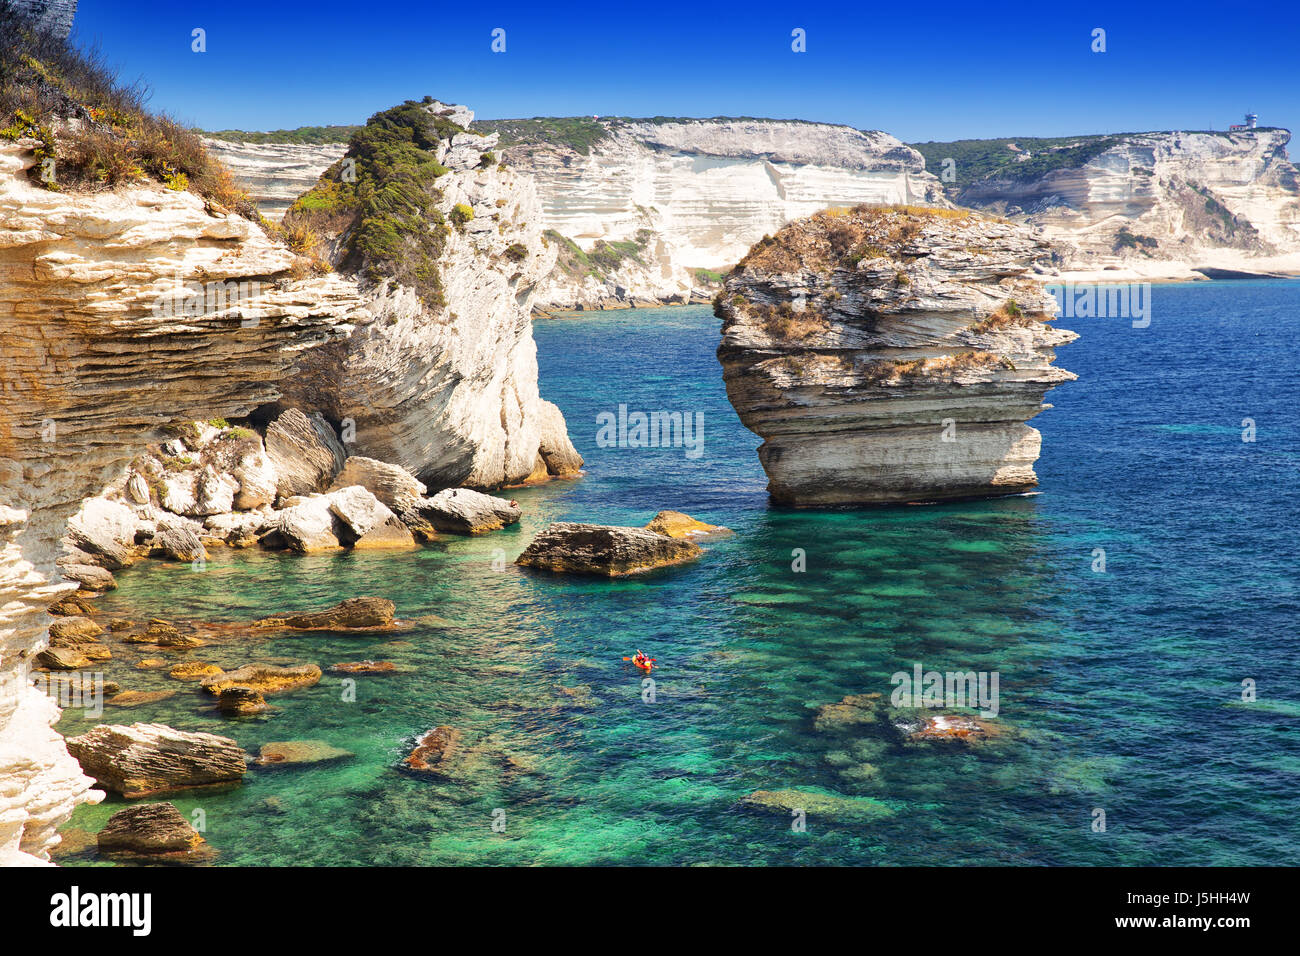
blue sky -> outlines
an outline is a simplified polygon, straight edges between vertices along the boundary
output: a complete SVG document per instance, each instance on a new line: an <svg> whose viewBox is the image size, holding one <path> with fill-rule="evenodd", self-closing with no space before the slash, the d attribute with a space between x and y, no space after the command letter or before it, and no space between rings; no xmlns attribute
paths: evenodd
<svg viewBox="0 0 1300 956"><path fill-rule="evenodd" d="M804 118L888 131L906 141L1171 129L1224 128L1252 108L1263 125L1293 127L1300 119L1300 17L1290 3L1199 7L1194 3L987 4L954 2L837 4L656 2L631 5L615 0L592 4L458 0L411 2L170 2L81 0L73 35L80 44L95 43L126 79L141 78L154 90L150 105L203 128L268 129L358 121L401 100L429 95L468 105L482 118L546 115L743 115ZM806 30L807 53L791 52L791 30ZM191 30L206 30L207 52L191 52ZM1091 52L1092 30L1106 29L1106 53ZM491 52L493 29L506 30L506 53Z"/></svg>

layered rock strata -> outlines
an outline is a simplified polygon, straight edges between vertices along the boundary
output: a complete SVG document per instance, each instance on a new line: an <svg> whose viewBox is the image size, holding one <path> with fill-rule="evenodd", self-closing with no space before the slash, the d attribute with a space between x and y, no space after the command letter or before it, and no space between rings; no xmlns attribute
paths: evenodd
<svg viewBox="0 0 1300 956"><path fill-rule="evenodd" d="M965 212L858 206L852 210L830 210L791 224L752 249L729 278L715 305L724 334L718 352L729 397L744 424L765 440L758 451L774 501L796 505L839 505L942 500L1020 493L1035 487L1041 434L1024 423L1042 411L1044 392L1076 376L1052 366L1056 349L1077 336L1047 324L1056 306L1035 271L1051 248L1027 228Z"/></svg>

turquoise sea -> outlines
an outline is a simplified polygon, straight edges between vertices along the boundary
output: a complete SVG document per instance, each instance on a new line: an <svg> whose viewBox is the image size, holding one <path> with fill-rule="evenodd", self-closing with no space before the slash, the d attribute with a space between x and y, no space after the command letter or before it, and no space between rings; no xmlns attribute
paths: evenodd
<svg viewBox="0 0 1300 956"><path fill-rule="evenodd" d="M240 788L172 797L187 815L200 808L219 865L430 864L1297 864L1300 805L1300 507L1300 376L1289 331L1300 322L1300 283L1256 282L1156 286L1149 329L1116 319L1066 320L1082 336L1057 361L1081 377L1048 395L1054 406L1033 422L1044 434L1039 495L976 503L839 511L780 510L769 506L752 436L728 406L715 356L719 325L706 307L640 310L537 323L542 394L560 405L588 469L583 478L509 492L526 510L521 527L474 540L448 537L419 552L304 557L215 551L205 571L148 561L119 575L120 588L99 601L107 613L233 623L367 593L392 598L410 629L378 638L312 634L267 638L237 627L225 643L162 656L219 663L392 660L408 673L358 678L355 702L344 702L340 677L275 699L271 715L227 721L194 686L130 666L149 649L121 649L105 675L134 690L177 689L162 703L105 710L110 722L155 721L232 736L251 752L270 740L321 739L356 754L342 763L251 770ZM891 673L925 669L999 672L1001 740L971 749L903 748L885 738L818 733L814 710L850 694L891 691ZM695 565L618 583L527 573L509 564L545 523L562 519L641 524L666 507L734 528ZM462 728L468 741L516 755L519 770L492 763L461 785L433 784L395 769L417 735L440 723ZM597 415L619 408L701 413L704 450L597 448ZM808 815L806 832L737 805L751 791L793 789L872 800L870 814ZM621 660L639 646L660 660L653 704L642 701L641 675ZM96 831L123 802L116 798L76 812L66 831ZM58 729L72 735L98 722L68 710ZM87 850L64 858L66 864L99 862ZM794 549L806 552L806 571L792 571ZM1245 679L1255 681L1257 701L1242 701ZM1255 442L1241 440L1245 418L1255 422ZM1105 549L1105 573L1093 571L1096 548Z"/></svg>

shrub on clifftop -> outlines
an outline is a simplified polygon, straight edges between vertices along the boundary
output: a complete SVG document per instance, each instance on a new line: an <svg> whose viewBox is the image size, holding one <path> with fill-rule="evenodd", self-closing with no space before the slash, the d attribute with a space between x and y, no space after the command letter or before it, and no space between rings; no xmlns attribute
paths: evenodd
<svg viewBox="0 0 1300 956"><path fill-rule="evenodd" d="M377 281L387 277L414 288L428 307L438 309L446 305L437 262L445 246L449 230L436 202L442 197L435 180L449 171L436 158L439 143L465 130L433 108L432 97L423 102L409 101L374 115L351 138L346 154L320 177L319 183L290 206L285 225L305 224L321 235L340 240L339 264Z"/></svg>

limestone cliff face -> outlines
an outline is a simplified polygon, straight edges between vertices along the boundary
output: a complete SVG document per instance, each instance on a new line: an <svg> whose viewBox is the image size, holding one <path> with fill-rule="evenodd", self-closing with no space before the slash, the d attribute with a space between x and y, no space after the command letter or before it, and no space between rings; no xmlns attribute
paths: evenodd
<svg viewBox="0 0 1300 956"><path fill-rule="evenodd" d="M0 863L37 862L58 839L55 830L76 803L97 797L49 725L59 714L52 701L28 682L30 661L46 640L47 606L61 588L53 563L66 521L84 498L98 492L167 421L242 415L278 397L281 383L305 349L346 333L352 321L368 318L356 285L333 275L295 280L295 256L246 220L211 208L194 195L151 186L80 195L40 190L26 176L32 142L0 146L0 321L4 370L0 383L0 780Z"/></svg>
<svg viewBox="0 0 1300 956"><path fill-rule="evenodd" d="M824 124L758 120L694 120L673 122L603 121L605 135L584 155L567 145L521 143L504 150L509 163L535 177L542 197L544 225L590 251L599 239L608 243L633 241L640 230L649 229L653 235L639 259L597 277L583 271L553 273L538 293L539 305L555 308L620 306L636 300L686 300L701 287L693 270L729 267L757 240L793 219L833 204L876 203L943 203L941 188L919 154L887 134Z"/></svg>
<svg viewBox="0 0 1300 956"><path fill-rule="evenodd" d="M351 422L356 435L344 435L350 452L402 465L433 489L457 486L493 488L577 472L583 462L569 440L560 409L540 397L530 315L535 287L553 266L556 250L542 240L541 211L535 187L527 175L483 161L497 139L461 132L439 142L435 159L449 171L437 177L436 210L450 225L437 265L446 305L439 308L423 304L412 289L383 282L367 287L374 319L358 325L347 338L304 356L299 373L284 384L285 402L319 410L336 423ZM427 107L469 126L473 113L462 107L447 107L435 101Z"/></svg>
<svg viewBox="0 0 1300 956"><path fill-rule="evenodd" d="M280 221L291 202L315 185L321 174L346 152L346 144L239 143L205 137L204 143L208 150L226 165L262 215L275 222Z"/></svg>
<svg viewBox="0 0 1300 956"><path fill-rule="evenodd" d="M1056 305L1034 272L1051 248L1026 228L964 212L862 208L826 212L792 223L753 249L727 281L716 307L724 326L719 353L729 398L746 426L765 440L758 451L775 501L797 505L839 505L941 500L1025 492L1036 484L1033 465L1039 454L1041 434L1024 423L1042 410L1045 391L1076 376L1052 366L1054 350L1077 336L1046 324Z"/></svg>
<svg viewBox="0 0 1300 956"><path fill-rule="evenodd" d="M1271 268L1300 270L1300 177L1286 155L1290 132L1278 128L1237 132L1143 133L1118 137L1117 143L1076 168L1059 169L1030 180L993 176L962 189L954 198L961 204L1009 215L1042 228L1057 245L1061 267L1068 269L1117 268L1158 275L1177 265L1186 273L1201 266L1267 271Z"/></svg>

